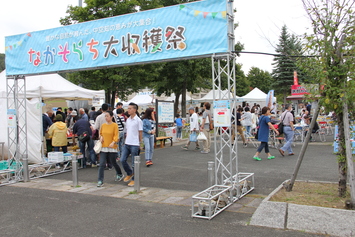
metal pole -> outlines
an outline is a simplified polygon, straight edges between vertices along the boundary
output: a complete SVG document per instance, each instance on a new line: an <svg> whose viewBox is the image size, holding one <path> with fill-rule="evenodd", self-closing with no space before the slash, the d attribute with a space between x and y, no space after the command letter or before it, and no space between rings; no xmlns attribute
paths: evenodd
<svg viewBox="0 0 355 237"><path fill-rule="evenodd" d="M208 187L210 187L214 185L215 183L215 162L213 161L208 161Z"/></svg>
<svg viewBox="0 0 355 237"><path fill-rule="evenodd" d="M79 7L82 7L82 0L79 0Z"/></svg>
<svg viewBox="0 0 355 237"><path fill-rule="evenodd" d="M305 139L303 142L302 147L300 153L298 157L297 163L293 174L291 178L290 182L285 184L286 190L288 192L292 191L293 186L297 177L298 173L306 151L308 146L309 141L312 133L313 128L316 122L317 118L319 114L320 108L319 103L317 103L314 116L312 118L310 126Z"/></svg>
<svg viewBox="0 0 355 237"><path fill-rule="evenodd" d="M140 192L140 162L141 164L140 160L140 156L135 156L134 159L134 165L135 163L134 172L134 191L138 192L136 193Z"/></svg>
<svg viewBox="0 0 355 237"><path fill-rule="evenodd" d="M22 158L23 174L23 176L24 182L28 182L30 181L29 174L28 162L28 158L27 155L24 155Z"/></svg>
<svg viewBox="0 0 355 237"><path fill-rule="evenodd" d="M78 156L74 155L72 157L72 168L73 184L74 188L78 186L78 164L77 157Z"/></svg>

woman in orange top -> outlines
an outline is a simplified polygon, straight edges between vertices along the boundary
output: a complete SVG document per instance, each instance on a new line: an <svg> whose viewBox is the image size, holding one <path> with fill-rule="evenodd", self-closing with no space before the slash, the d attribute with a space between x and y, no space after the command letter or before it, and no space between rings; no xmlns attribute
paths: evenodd
<svg viewBox="0 0 355 237"><path fill-rule="evenodd" d="M102 143L102 148L100 154L100 164L98 174L98 183L97 187L103 186L104 174L104 170L106 163L106 157L110 160L116 171L116 176L115 181L119 181L123 179L123 176L121 170L116 161L116 158L118 153L117 148L117 144L119 140L119 132L117 123L113 122L113 111L106 111L105 117L106 123L102 124L100 128L100 141L97 141Z"/></svg>

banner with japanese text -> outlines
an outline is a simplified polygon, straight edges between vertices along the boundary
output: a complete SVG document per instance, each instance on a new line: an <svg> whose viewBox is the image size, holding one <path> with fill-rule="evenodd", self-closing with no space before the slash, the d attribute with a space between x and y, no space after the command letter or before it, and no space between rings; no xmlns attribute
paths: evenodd
<svg viewBox="0 0 355 237"><path fill-rule="evenodd" d="M103 67L130 65L152 62L166 61L173 59L186 58L228 52L228 45L227 28L228 24L226 11L227 7L225 0L206 0L167 7L108 18L46 30L5 37L6 69L7 75L24 75L98 68Z"/></svg>

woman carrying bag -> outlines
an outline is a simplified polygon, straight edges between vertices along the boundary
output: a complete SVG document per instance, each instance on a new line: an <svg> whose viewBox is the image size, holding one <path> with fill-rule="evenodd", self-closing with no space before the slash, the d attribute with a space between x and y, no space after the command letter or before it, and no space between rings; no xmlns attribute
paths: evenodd
<svg viewBox="0 0 355 237"><path fill-rule="evenodd" d="M154 150L154 135L156 130L155 127L155 123L153 111L152 109L148 108L146 110L142 119L143 125L143 138L145 149L145 154L146 166L148 167L151 165L153 165L152 158Z"/></svg>
<svg viewBox="0 0 355 237"><path fill-rule="evenodd" d="M275 132L278 136L279 133L270 122L270 118L268 117L270 114L270 108L266 107L262 107L262 115L259 120L258 139L261 143L257 150L257 151L253 158L257 161L261 161L261 158L259 158L259 155L261 151L265 148L265 152L268 156L268 159L274 159L275 157L270 154L269 149L268 143L269 135L269 128L275 131Z"/></svg>
<svg viewBox="0 0 355 237"><path fill-rule="evenodd" d="M117 153L118 155L117 147L117 143L119 140L119 134L118 127L117 123L113 122L113 111L105 111L105 117L106 123L102 124L100 128L100 139L101 140L97 141L102 143L102 147L99 155L100 157L100 164L98 172L98 182L97 187L102 187L104 178L104 169L106 165L106 158L108 157L116 171L115 181L120 181L124 178L121 170L116 161Z"/></svg>

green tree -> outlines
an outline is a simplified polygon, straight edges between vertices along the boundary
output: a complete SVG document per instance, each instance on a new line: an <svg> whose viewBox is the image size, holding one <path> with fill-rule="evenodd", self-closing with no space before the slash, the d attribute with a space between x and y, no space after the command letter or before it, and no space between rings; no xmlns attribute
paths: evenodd
<svg viewBox="0 0 355 237"><path fill-rule="evenodd" d="M0 52L0 72L4 70L5 68L5 54L1 54Z"/></svg>
<svg viewBox="0 0 355 237"><path fill-rule="evenodd" d="M285 25L282 27L281 34L279 39L279 43L277 46L275 51L282 56L275 56L273 66L274 64L274 68L272 74L274 80L272 86L275 90L275 92L279 94L283 94L284 102L286 104L286 98L290 91L290 87L293 83L293 77L294 71L300 71L296 64L296 59L291 56L301 55L301 44L297 37L289 34Z"/></svg>
<svg viewBox="0 0 355 237"><path fill-rule="evenodd" d="M206 58L204 59L195 59L162 63L161 66L160 76L153 80L153 87L159 95L164 93L168 95L174 92L175 96L175 102L174 109L175 113L177 112L179 100L181 95L181 110L186 112L186 90L194 93L198 92L199 89L204 88L212 88L211 83L211 58Z"/></svg>
<svg viewBox="0 0 355 237"><path fill-rule="evenodd" d="M355 69L355 15L354 8L355 2L351 0L338 1L332 0L302 0L305 8L312 23L313 29L313 33L305 36L307 53L310 55L318 55L318 57L307 58L301 61L302 68L310 75L319 86L319 90L313 94L313 96L321 94L319 101L320 106L324 106L327 111L335 111L337 117L339 145L338 160L339 182L338 192L339 196L344 196L347 188L347 167L344 122L343 118L344 114L343 110L345 106L354 104L355 98L355 87L354 83Z"/></svg>
<svg viewBox="0 0 355 237"><path fill-rule="evenodd" d="M273 83L273 79L269 72L265 71L262 70L256 67L251 67L247 75L247 79L249 82L251 87L255 88L256 87L257 87L265 93L269 93L267 92L272 88L271 84Z"/></svg>

